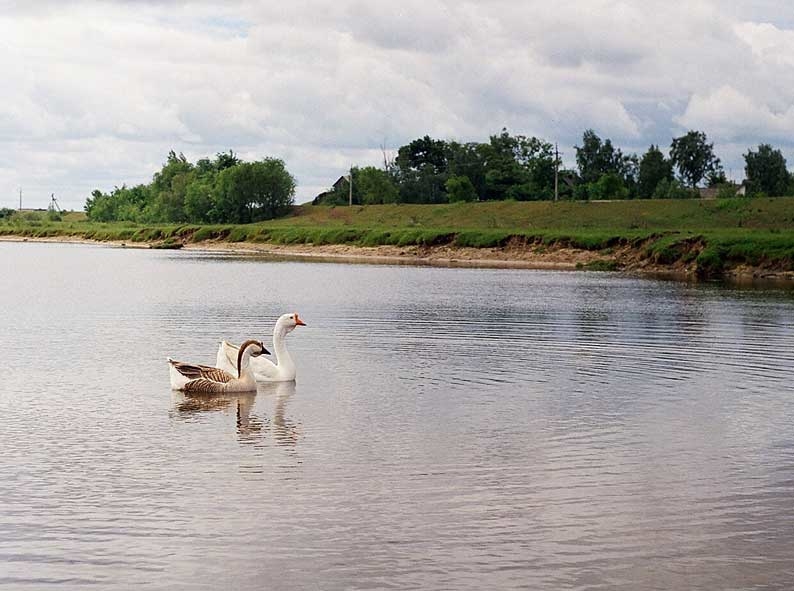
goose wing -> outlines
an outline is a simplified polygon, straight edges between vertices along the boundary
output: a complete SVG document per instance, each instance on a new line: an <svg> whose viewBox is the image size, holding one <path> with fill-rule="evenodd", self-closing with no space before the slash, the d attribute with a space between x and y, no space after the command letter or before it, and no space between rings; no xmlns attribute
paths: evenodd
<svg viewBox="0 0 794 591"><path fill-rule="evenodd" d="M237 358L239 350L239 347L224 340L220 342L216 358L216 366L227 371L236 373L237 367Z"/></svg>
<svg viewBox="0 0 794 591"><path fill-rule="evenodd" d="M224 340L219 343L219 347L216 356L216 367L220 368L231 373L236 374L237 357L239 352L239 346ZM276 371L276 364L263 356L252 357L250 361L250 366L255 374L260 374L269 375Z"/></svg>
<svg viewBox="0 0 794 591"><path fill-rule="evenodd" d="M173 368L181 375L190 380L203 380L215 383L227 383L236 378L222 369L208 366L191 364L174 361L170 361Z"/></svg>
<svg viewBox="0 0 794 591"><path fill-rule="evenodd" d="M183 391L187 393L215 393L219 392L220 383L207 378L199 378L197 379L193 379L187 382L184 386Z"/></svg>

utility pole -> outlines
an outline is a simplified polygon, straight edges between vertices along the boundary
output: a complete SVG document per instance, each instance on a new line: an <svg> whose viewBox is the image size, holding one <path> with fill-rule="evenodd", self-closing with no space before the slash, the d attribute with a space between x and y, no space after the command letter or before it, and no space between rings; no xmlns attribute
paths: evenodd
<svg viewBox="0 0 794 591"><path fill-rule="evenodd" d="M353 181L353 177L352 164L350 169L349 176L349 206L352 206L353 202L352 197Z"/></svg>
<svg viewBox="0 0 794 591"><path fill-rule="evenodd" d="M559 158L558 145L555 141L555 166L554 189L554 201L557 202L559 197L558 188Z"/></svg>
<svg viewBox="0 0 794 591"><path fill-rule="evenodd" d="M19 211L23 210L22 209L22 190L20 187L19 192Z"/></svg>

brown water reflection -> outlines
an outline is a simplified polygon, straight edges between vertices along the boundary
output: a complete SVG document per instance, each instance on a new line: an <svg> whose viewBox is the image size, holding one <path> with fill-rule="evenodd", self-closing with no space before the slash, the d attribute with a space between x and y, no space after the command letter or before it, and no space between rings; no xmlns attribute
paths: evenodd
<svg viewBox="0 0 794 591"><path fill-rule="evenodd" d="M199 394L172 391L173 405L173 412L179 419L194 423L198 414L218 412L234 418L239 442L248 445L258 443L271 436L276 444L287 447L295 447L302 436L302 426L287 415L289 399L296 393L295 381L269 384L258 384L258 392L234 394ZM260 400L260 413L253 411Z"/></svg>

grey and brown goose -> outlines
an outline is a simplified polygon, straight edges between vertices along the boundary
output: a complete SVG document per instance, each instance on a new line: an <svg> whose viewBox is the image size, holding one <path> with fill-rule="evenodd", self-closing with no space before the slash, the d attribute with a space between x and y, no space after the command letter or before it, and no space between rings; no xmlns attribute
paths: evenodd
<svg viewBox="0 0 794 591"><path fill-rule="evenodd" d="M175 361L169 358L171 387L175 390L179 390L190 393L223 393L256 391L256 381L250 366L250 358L270 353L259 340L247 340L240 346L236 364L237 376L227 371L210 366L191 364Z"/></svg>

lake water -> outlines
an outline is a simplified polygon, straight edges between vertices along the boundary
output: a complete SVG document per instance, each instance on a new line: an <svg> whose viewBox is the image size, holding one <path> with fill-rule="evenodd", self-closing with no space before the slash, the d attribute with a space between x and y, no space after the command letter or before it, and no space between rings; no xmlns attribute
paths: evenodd
<svg viewBox="0 0 794 591"><path fill-rule="evenodd" d="M782 290L748 290L637 279L613 274L432 268L270 261L192 252L137 250L73 245L0 243L0 409L0 587L11 589L628 589L794 589L794 295ZM170 391L165 357L212 364L218 339L266 338L278 314L295 310L308 323L287 338L298 367L298 383L261 387L255 395L188 398Z"/></svg>

